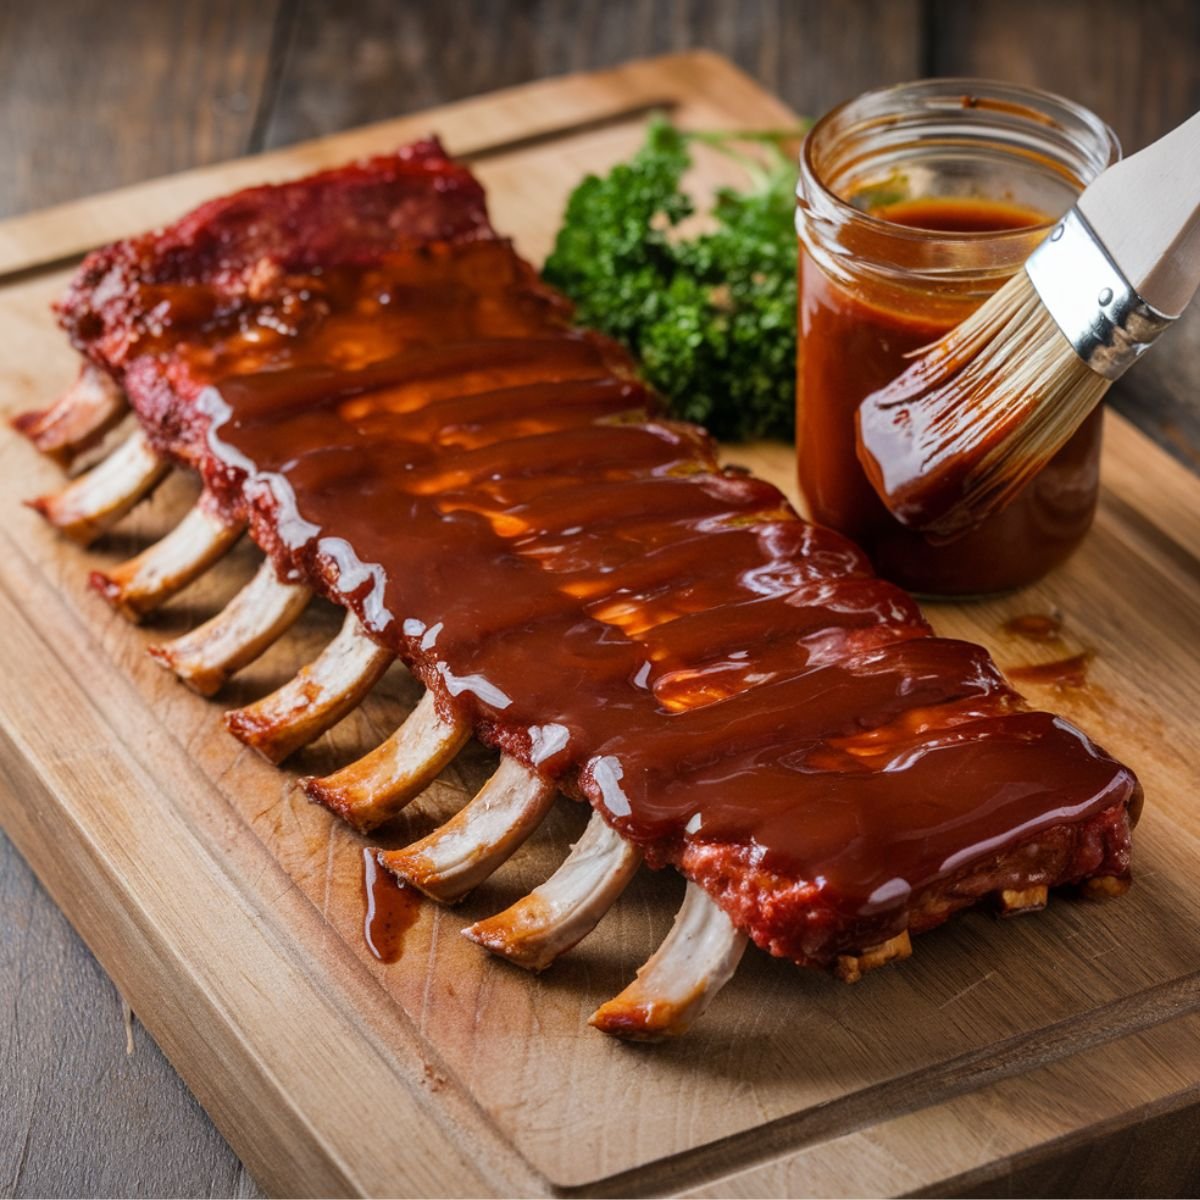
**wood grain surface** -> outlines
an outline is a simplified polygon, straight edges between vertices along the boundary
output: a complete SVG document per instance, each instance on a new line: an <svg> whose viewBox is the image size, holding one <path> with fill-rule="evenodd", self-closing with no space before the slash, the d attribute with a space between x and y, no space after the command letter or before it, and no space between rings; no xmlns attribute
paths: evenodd
<svg viewBox="0 0 1200 1200"><path fill-rule="evenodd" d="M164 172L392 115L522 79L697 43L725 51L803 110L815 112L866 86L928 72L1003 75L1057 88L1096 104L1133 148L1198 105L1196 9L1185 3L1162 3L1143 24L1117 7L1059 3L1050 28L1076 49L1055 55L1036 29L1045 5L1016 14L1013 5L638 3L579 4L281 5L158 4L136 0L119 6L53 2L0 8L0 125L13 169L0 174L0 211L18 212ZM245 1194L252 1185L153 1046L135 1026L135 1054L128 1059L120 1005L87 954L6 843L0 862L2 994L14 997L0 1019L0 1190L7 1194ZM1137 1161L1167 1162L1166 1147L1188 1146L1186 1116L1165 1112L1137 1134L1121 1133L1109 1153L1087 1147L1017 1166L1010 1190L1107 1191L1186 1194L1195 1185L1194 1158L1180 1157L1169 1174L1138 1175ZM1120 402L1136 420L1183 461L1197 462L1195 393L1199 325L1192 319L1128 383ZM999 1195L997 1180L974 1181L965 1167L962 1187ZM1160 1126L1171 1133L1159 1146L1149 1131Z"/></svg>

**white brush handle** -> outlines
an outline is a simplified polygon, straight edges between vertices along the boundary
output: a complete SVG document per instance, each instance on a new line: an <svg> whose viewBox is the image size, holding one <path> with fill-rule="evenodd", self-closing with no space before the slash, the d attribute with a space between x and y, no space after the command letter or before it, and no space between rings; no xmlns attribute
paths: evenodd
<svg viewBox="0 0 1200 1200"><path fill-rule="evenodd" d="M1084 191L1076 205L1117 266L1142 299L1164 316L1178 317L1200 285L1200 112L1168 134L1107 170Z"/></svg>

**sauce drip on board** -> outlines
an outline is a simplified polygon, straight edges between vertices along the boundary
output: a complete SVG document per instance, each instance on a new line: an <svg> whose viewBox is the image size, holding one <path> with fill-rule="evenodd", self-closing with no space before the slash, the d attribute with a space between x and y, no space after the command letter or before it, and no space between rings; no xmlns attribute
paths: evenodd
<svg viewBox="0 0 1200 1200"><path fill-rule="evenodd" d="M855 421L861 401L899 376L912 355L954 328L984 297L969 305L948 286L943 293L895 282L853 286L832 280L802 245L800 256L800 318L802 334L798 370L797 444L800 488L812 519L842 531L864 547L880 574L920 593L945 596L995 593L1033 581L1067 558L1090 528L1097 494L1102 411L1096 409L1038 475L1005 508L954 541L940 544L896 521L879 497L856 456ZM932 198L871 206L870 213L894 225L941 234L999 233L1031 229L1048 221L1042 213L1007 203L977 198ZM864 237L863 254L871 256L874 246Z"/></svg>
<svg viewBox="0 0 1200 1200"><path fill-rule="evenodd" d="M1026 613L1017 615L1005 621L1001 628L1006 633L1032 641L1053 643L1061 641L1063 623L1061 618L1053 614L1033 613Z"/></svg>
<svg viewBox="0 0 1200 1200"><path fill-rule="evenodd" d="M1089 667L1096 653L1088 648L1072 648L1063 634L1063 620L1057 615L1034 613L1025 613L1006 620L1001 628L1007 634L1057 650L1060 657L1042 662L1009 665L1004 669L1009 678L1019 683L1031 683L1052 687L1060 693L1087 687Z"/></svg>
<svg viewBox="0 0 1200 1200"><path fill-rule="evenodd" d="M379 961L388 964L398 961L402 954L405 935L415 922L420 910L419 896L411 889L402 885L378 864L375 850L365 846L362 851L364 905L363 936L370 953Z"/></svg>
<svg viewBox="0 0 1200 1200"><path fill-rule="evenodd" d="M326 175L282 188L289 200L256 206L251 192L224 201L232 225L194 215L168 231L90 255L62 309L78 346L101 346L159 446L202 472L210 493L230 510L249 511L253 535L283 573L302 578L350 610L480 735L587 799L655 864L674 863L705 887L773 952L825 964L840 947L868 946L906 926L925 927L987 891L1027 878L1031 841L1047 879L1126 873L1133 775L1059 717L1027 710L980 647L933 637L911 598L872 575L865 556L841 536L799 520L775 487L717 465L715 444L699 428L663 420L625 353L607 339L571 328L569 309L502 240L488 234L477 186L427 146L407 153L433 162L435 200L455 217L449 240L402 240L385 204L368 204L384 249L360 254L365 224L352 224L351 254L312 254L309 240L283 261L254 257L265 223L294 239L297 210L322 206Z"/></svg>
<svg viewBox="0 0 1200 1200"><path fill-rule="evenodd" d="M1067 657L1034 664L1026 664L1009 667L1007 671L1010 678L1018 682L1034 683L1053 687L1058 690L1084 687L1087 682L1089 665L1093 657L1091 652L1085 651Z"/></svg>

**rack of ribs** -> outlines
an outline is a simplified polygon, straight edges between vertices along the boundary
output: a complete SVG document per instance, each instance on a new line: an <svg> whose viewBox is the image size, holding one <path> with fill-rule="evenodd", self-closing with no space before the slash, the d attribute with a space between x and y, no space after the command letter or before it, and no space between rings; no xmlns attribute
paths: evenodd
<svg viewBox="0 0 1200 1200"><path fill-rule="evenodd" d="M862 552L840 536L802 521L776 488L718 462L715 444L702 429L667 419L623 348L572 323L572 309L490 226L480 185L430 140L366 162L209 202L173 226L89 254L56 310L84 362L79 383L52 408L16 421L37 447L67 464L133 408L136 432L98 465L32 505L62 531L85 544L112 526L174 468L199 472L204 490L196 507L166 539L91 583L126 616L139 620L215 564L245 529L265 554L258 575L211 621L150 651L185 683L208 696L289 629L315 593L346 609L344 629L321 655L278 691L225 716L229 732L277 763L343 718L397 658L427 689L413 714L377 749L326 777L302 779L304 791L365 835L412 802L473 734L502 754L494 777L453 819L416 844L378 854L384 868L439 902L456 902L510 857L562 793L595 809L585 833L550 879L510 908L463 931L484 948L538 971L590 933L642 863L678 869L689 883L673 929L630 986L591 1017L605 1032L646 1040L683 1031L733 972L747 943L848 980L911 953L910 936L985 898L1007 914L1044 907L1050 888L1068 884L1099 897L1124 891L1140 790L1134 775L1064 720L1024 704L981 647L935 636L908 595L874 576Z"/></svg>

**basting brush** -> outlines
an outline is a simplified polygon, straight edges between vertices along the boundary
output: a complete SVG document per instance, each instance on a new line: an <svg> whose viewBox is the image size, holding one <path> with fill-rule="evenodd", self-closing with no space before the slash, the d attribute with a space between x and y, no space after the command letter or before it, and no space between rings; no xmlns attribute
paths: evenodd
<svg viewBox="0 0 1200 1200"><path fill-rule="evenodd" d="M1066 442L1115 381L1181 313L1200 284L1200 117L1199 113L1150 146L1101 173L1015 276L962 324L925 349L897 379L864 399L858 410L858 456L872 484L898 520L943 541L967 531L1010 501Z"/></svg>

